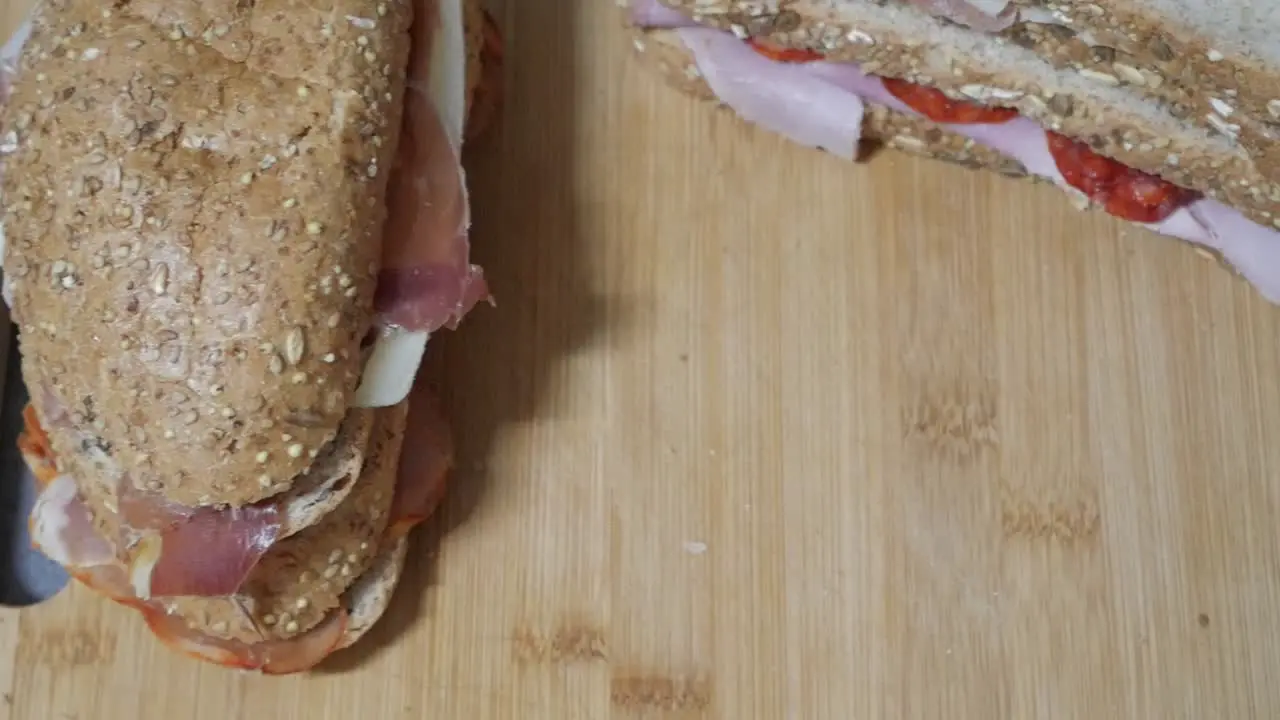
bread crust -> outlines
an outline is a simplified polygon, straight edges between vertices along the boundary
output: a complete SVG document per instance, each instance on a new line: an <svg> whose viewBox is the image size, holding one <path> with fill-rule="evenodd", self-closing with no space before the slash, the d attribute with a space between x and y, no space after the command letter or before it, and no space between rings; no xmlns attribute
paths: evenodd
<svg viewBox="0 0 1280 720"><path fill-rule="evenodd" d="M24 376L58 452L88 440L138 487L182 505L243 505L286 491L335 436L361 375L360 342L370 324L381 243L386 176L398 138L411 9L405 0L376 4L343 0L325 15L295 0L135 2L116 8L87 0L44 2L24 50L13 94L0 120L15 152L7 158L4 180L7 277L12 283L14 312L22 334ZM45 392L61 406L64 423L53 417Z"/></svg>
<svg viewBox="0 0 1280 720"><path fill-rule="evenodd" d="M730 31L742 37L753 35L787 46L813 50L834 61L855 62L867 72L937 87L952 97L973 102L998 104L1013 108L1047 128L1088 142L1097 152L1186 188L1197 190L1239 209L1259 224L1280 227L1280 182L1269 176L1234 140L1183 121L1149 103L1134 102L1129 91L1073 73L1061 73L1046 63L1041 71L1031 52L1005 41L991 47L1014 62L999 66L945 47L921 45L898 26L908 18L931 24L930 33L945 43L974 40L972 31L943 24L909 8L866 3L864 16L856 23L838 14L824 0L796 0L784 4L788 20L753 24L752 19L774 17L765 7L778 5L744 0L661 0L704 25Z"/></svg>
<svg viewBox="0 0 1280 720"><path fill-rule="evenodd" d="M407 537L387 538L373 563L358 580L344 594L342 603L348 612L348 623L343 637L336 649L347 648L359 641L382 617L389 605L404 569L409 541Z"/></svg>
<svg viewBox="0 0 1280 720"><path fill-rule="evenodd" d="M878 105L867 103L863 124L864 138L881 142L890 147L919 156L943 160L974 169L992 170L1011 177L1023 177L1040 181L1034 176L1028 175L1019 163L962 136L948 131L927 119L903 114ZM692 54L671 30L632 28L634 45L640 58L657 71L674 87L697 98L714 102L722 109L733 112L720 101L698 71ZM1199 246L1194 246L1197 252L1213 260L1234 274L1236 270L1217 253Z"/></svg>

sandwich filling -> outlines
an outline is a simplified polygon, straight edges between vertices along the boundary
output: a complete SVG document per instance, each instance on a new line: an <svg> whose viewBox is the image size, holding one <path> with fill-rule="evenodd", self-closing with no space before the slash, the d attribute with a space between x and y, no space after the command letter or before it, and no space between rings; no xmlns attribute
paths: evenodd
<svg viewBox="0 0 1280 720"><path fill-rule="evenodd" d="M718 98L747 120L788 137L792 141L854 160L862 133L862 119L866 102L932 121L945 130L958 134L1019 162L1027 172L1055 184L1085 202L1101 206L1108 212L1157 232L1216 250L1271 302L1280 303L1280 231L1257 224L1229 206L1097 154L1085 144L1045 129L1009 108L989 107L952 99L935 89L866 73L854 63L830 62L810 51L777 48L716 29L707 28L654 0L633 0L631 17L638 26L674 30L692 55L698 72Z"/></svg>

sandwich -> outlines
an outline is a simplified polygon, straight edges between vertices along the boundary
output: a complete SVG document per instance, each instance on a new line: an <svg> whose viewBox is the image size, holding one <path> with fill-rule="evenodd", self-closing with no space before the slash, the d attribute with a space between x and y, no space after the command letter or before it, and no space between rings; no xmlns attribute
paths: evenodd
<svg viewBox="0 0 1280 720"><path fill-rule="evenodd" d="M1107 3L982 0L623 0L637 49L677 87L732 109L743 119L800 142L856 161L874 144L1048 182L1062 188L1081 209L1096 208L1159 233L1194 243L1248 280L1271 302L1280 302L1280 88L1274 70L1280 59L1270 35L1280 28L1280 9L1230 2L1208 5L1170 0Z"/></svg>
<svg viewBox="0 0 1280 720"><path fill-rule="evenodd" d="M418 371L430 335L455 325L489 295L481 270L469 261L469 206L460 155L464 139L476 136L498 107L501 48L495 25L474 0L390 0L374 3L100 2L47 0L6 46L0 138L5 296L19 331L23 378L30 396L19 448L41 491L30 518L32 540L82 584L141 613L157 638L190 655L230 667L274 673L305 671L366 633L384 611L406 560L406 533L440 504L452 455L449 431Z"/></svg>

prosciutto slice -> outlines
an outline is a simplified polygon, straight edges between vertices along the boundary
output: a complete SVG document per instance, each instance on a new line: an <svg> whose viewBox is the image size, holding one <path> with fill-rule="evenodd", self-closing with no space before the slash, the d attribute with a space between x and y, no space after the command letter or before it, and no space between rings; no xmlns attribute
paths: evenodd
<svg viewBox="0 0 1280 720"><path fill-rule="evenodd" d="M166 517L154 514L157 507L176 507L152 498L140 502L136 491L126 491L121 497L121 512L131 527L149 529L136 542L130 543L127 558L134 590L139 597L194 596L213 597L234 594L257 563L282 534L283 518L278 503L270 502L238 508L185 510Z"/></svg>
<svg viewBox="0 0 1280 720"><path fill-rule="evenodd" d="M380 331L355 399L361 407L387 407L407 398L431 333L445 327L454 327L477 303L490 297L481 269L469 262L469 202L460 157L466 118L466 58L461 0L420 0L412 28L412 44L400 144L387 191L388 221L384 228L382 265L374 299Z"/></svg>
<svg viewBox="0 0 1280 720"><path fill-rule="evenodd" d="M390 511L389 537L400 537L433 513L443 499L447 486L447 475L453 464L453 446L451 432L436 399L429 390L420 383L411 394L406 429L406 436L397 473L397 482Z"/></svg>

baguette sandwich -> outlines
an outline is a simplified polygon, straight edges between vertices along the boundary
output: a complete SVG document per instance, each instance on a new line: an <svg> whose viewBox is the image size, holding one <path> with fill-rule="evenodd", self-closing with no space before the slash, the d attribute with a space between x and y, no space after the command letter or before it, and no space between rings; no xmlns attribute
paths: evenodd
<svg viewBox="0 0 1280 720"><path fill-rule="evenodd" d="M455 324L488 293L481 271L469 262L468 204L459 151L497 108L500 47L494 25L474 0L389 0L375 3L205 2L45 0L5 49L13 56L0 120L5 292L18 327L24 380L31 396L20 450L42 489L30 519L33 541L83 584L142 613L156 636L186 653L230 667L280 673L304 671L366 632L384 610L404 565L406 532L440 503L451 456L451 438L428 392L415 379L430 333Z"/></svg>
<svg viewBox="0 0 1280 720"><path fill-rule="evenodd" d="M1198 244L1250 281L1270 301L1280 303L1280 77L1280 54L1270 37L1280 30L1280 9L1239 3L1200 4L1177 0L1106 3L955 0L624 0L636 47L678 87L729 107L746 120L805 144L856 160L862 140L873 140L902 150L1050 182L1065 190L1081 208L1093 206L1159 233Z"/></svg>

